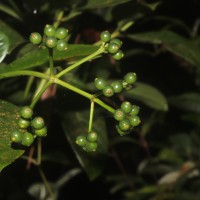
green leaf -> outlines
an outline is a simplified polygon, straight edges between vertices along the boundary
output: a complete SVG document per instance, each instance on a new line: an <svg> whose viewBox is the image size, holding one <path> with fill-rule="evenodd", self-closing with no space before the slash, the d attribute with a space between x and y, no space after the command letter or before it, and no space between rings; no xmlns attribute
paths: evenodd
<svg viewBox="0 0 200 200"><path fill-rule="evenodd" d="M176 55L182 58L191 64L196 66L200 67L200 48L196 46L193 42L173 32L169 31L161 31L157 32L151 32L136 34L128 35L129 38L136 41L142 42L146 42L154 44L162 44L162 47L167 50Z"/></svg>
<svg viewBox="0 0 200 200"><path fill-rule="evenodd" d="M80 147L75 143L76 137L80 135L87 135L87 131L89 120L89 111L83 110L85 111L75 112L76 111L69 112L63 115L63 127L65 131L65 134L78 160L90 179L91 180L93 180L100 175L103 169L105 156L108 149L108 143L106 131L106 126L104 121L102 117L95 110L95 114L93 124L93 130L97 132L98 134L98 145L97 150L96 152L88 153L86 152Z"/></svg>
<svg viewBox="0 0 200 200"><path fill-rule="evenodd" d="M5 167L12 163L14 161L20 156L24 153L24 150L16 149L11 145L10 134L13 130L17 130L18 128L16 121L17 121L16 118L18 111L19 110L18 107L8 102L1 100L0 101L0 171Z"/></svg>
<svg viewBox="0 0 200 200"><path fill-rule="evenodd" d="M138 4L139 3L147 7L153 11L155 11L157 8L161 3L161 1L159 1L151 3L146 3L146 1L144 0L138 0Z"/></svg>
<svg viewBox="0 0 200 200"><path fill-rule="evenodd" d="M39 48L36 50L34 50L17 59L4 68L0 68L0 74L2 73L19 70L27 69L38 66L42 65L48 62L48 50L46 49L39 49ZM59 51L55 51L54 60L58 61L66 59L76 59L83 56L86 56L92 53L98 49L98 47L93 45L68 45L68 50L66 51L61 52Z"/></svg>
<svg viewBox="0 0 200 200"><path fill-rule="evenodd" d="M124 92L124 96L130 98L134 98L132 99L138 100L142 102L148 106L154 109L160 110L163 111L167 111L168 109L168 104L166 99L162 93L159 90L152 86L148 84L140 83L136 83L134 88L130 89L132 90L126 90L128 91Z"/></svg>
<svg viewBox="0 0 200 200"><path fill-rule="evenodd" d="M8 51L9 45L8 37L4 34L1 32L0 33L0 64L2 62L6 55Z"/></svg>

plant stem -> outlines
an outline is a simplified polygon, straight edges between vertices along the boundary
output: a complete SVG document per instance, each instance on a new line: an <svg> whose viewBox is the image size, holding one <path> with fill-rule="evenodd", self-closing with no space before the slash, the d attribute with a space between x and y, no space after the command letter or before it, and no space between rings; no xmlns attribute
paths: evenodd
<svg viewBox="0 0 200 200"><path fill-rule="evenodd" d="M49 59L50 73L51 77L55 76L54 75L54 67L53 54L53 49L48 49L49 55Z"/></svg>
<svg viewBox="0 0 200 200"><path fill-rule="evenodd" d="M99 55L104 52L104 48L102 45L98 50L84 58L75 63L67 68L56 75L57 78L59 78L68 72L74 69L80 65L86 62L87 61L91 60L92 59L98 55Z"/></svg>
<svg viewBox="0 0 200 200"><path fill-rule="evenodd" d="M41 138L38 138L37 143L37 165L41 165L42 155L42 142Z"/></svg>
<svg viewBox="0 0 200 200"><path fill-rule="evenodd" d="M28 79L24 93L23 99L26 100L28 96L28 94L32 85L32 84L34 80L34 76L30 76Z"/></svg>
<svg viewBox="0 0 200 200"><path fill-rule="evenodd" d="M89 122L88 133L92 131L93 118L94 114L94 103L93 99L91 99L90 112Z"/></svg>

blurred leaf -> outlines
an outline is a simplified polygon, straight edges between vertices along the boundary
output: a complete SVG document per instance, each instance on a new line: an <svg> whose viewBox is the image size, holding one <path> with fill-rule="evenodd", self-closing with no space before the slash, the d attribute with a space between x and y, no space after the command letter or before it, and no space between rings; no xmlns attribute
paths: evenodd
<svg viewBox="0 0 200 200"><path fill-rule="evenodd" d="M140 83L136 83L134 88L130 89L123 93L125 97L132 98L138 100L142 102L148 106L154 109L160 110L163 111L167 111L168 109L168 104L166 99L162 93L159 90L148 84Z"/></svg>
<svg viewBox="0 0 200 200"><path fill-rule="evenodd" d="M147 7L153 11L154 11L158 8L157 7L163 2L159 1L151 3L148 3L144 0L138 0L139 3Z"/></svg>
<svg viewBox="0 0 200 200"><path fill-rule="evenodd" d="M4 34L1 32L0 33L0 64L2 62L6 55L8 51L9 45L8 37Z"/></svg>
<svg viewBox="0 0 200 200"><path fill-rule="evenodd" d="M100 175L103 169L104 165L105 154L107 153L108 148L108 144L106 132L106 128L104 120L100 117L98 113L96 111L95 114L93 124L93 130L97 132L99 134L98 141L98 147L96 152L88 153L86 152L75 143L76 137L80 135L87 135L88 122L89 118L89 111L84 110L86 111L74 112L70 112L63 114L63 127L65 131L65 134L78 160L90 179L91 180L93 180Z"/></svg>
<svg viewBox="0 0 200 200"><path fill-rule="evenodd" d="M5 167L15 161L15 159L16 159L24 153L24 150L17 149L15 148L11 145L10 134L13 130L15 130L19 129L16 122L17 121L16 117L18 112L18 107L8 102L0 100L0 145L0 171Z"/></svg>

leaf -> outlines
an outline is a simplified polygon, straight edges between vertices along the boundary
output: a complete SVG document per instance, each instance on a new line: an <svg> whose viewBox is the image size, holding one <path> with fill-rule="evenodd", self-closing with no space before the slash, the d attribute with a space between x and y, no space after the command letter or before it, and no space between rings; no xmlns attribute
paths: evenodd
<svg viewBox="0 0 200 200"><path fill-rule="evenodd" d="M86 110L82 111L76 112L75 111L69 112L63 115L63 127L65 131L65 134L78 160L90 179L91 180L93 180L100 175L103 169L104 165L104 163L105 155L108 149L108 143L107 139L105 122L95 110L95 114L93 124L93 130L97 132L98 134L98 145L97 150L96 152L88 153L86 152L75 143L76 137L80 135L87 135L87 130L89 118L89 112Z"/></svg>
<svg viewBox="0 0 200 200"><path fill-rule="evenodd" d="M173 32L169 31L161 31L157 32L151 32L136 34L128 35L129 38L136 41L143 42L148 42L154 44L162 44L162 47L174 54L182 58L191 64L195 66L196 66L200 67L200 48L199 48L191 41Z"/></svg>
<svg viewBox="0 0 200 200"><path fill-rule="evenodd" d="M8 37L4 34L1 32L0 33L0 64L2 62L6 55L8 51L9 45Z"/></svg>
<svg viewBox="0 0 200 200"><path fill-rule="evenodd" d="M167 111L168 109L168 104L166 99L162 93L159 90L148 84L140 83L136 83L134 88L130 89L132 90L127 90L124 94L125 97L132 98L138 100L142 102L148 106L154 109L160 110L163 111Z"/></svg>
<svg viewBox="0 0 200 200"><path fill-rule="evenodd" d="M36 50L34 50L17 59L8 65L4 68L0 68L0 74L2 73L19 70L27 69L45 64L47 61L48 63L48 50L46 49L39 49L39 48ZM55 51L54 60L58 61L66 59L72 59L78 58L82 56L86 56L92 53L98 49L98 47L93 45L76 45L72 44L74 45L68 45L68 50L63 52Z"/></svg>
<svg viewBox="0 0 200 200"><path fill-rule="evenodd" d="M10 133L14 130L18 129L18 127L16 121L17 121L16 118L18 110L18 107L8 102L1 100L0 101L0 171L5 167L12 163L16 159L24 153L24 150L17 149L13 149L15 148L11 146Z"/></svg>
<svg viewBox="0 0 200 200"><path fill-rule="evenodd" d="M138 0L139 3L147 7L153 11L155 11L157 8L161 3L161 1L159 1L151 3L146 3L146 1L144 0Z"/></svg>

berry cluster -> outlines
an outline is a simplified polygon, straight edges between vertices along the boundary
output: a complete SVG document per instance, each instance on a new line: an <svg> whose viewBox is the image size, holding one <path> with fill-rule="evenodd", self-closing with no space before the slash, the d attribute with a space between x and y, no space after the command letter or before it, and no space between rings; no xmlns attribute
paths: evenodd
<svg viewBox="0 0 200 200"><path fill-rule="evenodd" d="M124 56L123 52L120 49L123 43L122 42L122 41L117 38L111 39L111 34L107 31L103 31L102 33L101 31L100 37L101 41L106 43L105 45L108 52L112 54L112 56L115 60L119 60L123 58Z"/></svg>
<svg viewBox="0 0 200 200"><path fill-rule="evenodd" d="M94 80L94 84L95 86L98 90L102 90L102 94L103 92L104 96L109 97L113 96L116 93L120 93L124 89L131 86L133 84L134 84L137 78L136 74L132 72L130 72L125 75L123 80L121 81L114 81L110 84L107 84L105 80L102 78L97 78Z"/></svg>
<svg viewBox="0 0 200 200"><path fill-rule="evenodd" d="M83 148L84 150L88 152L92 152L96 151L97 147L97 142L98 136L96 132L94 131L92 131L88 133L87 137L85 136L83 136L81 135L76 138L76 144Z"/></svg>
<svg viewBox="0 0 200 200"><path fill-rule="evenodd" d="M35 44L39 45L40 44L43 42L46 47L51 48L52 48L56 47L58 51L63 51L67 49L67 43L65 40L68 34L68 29L61 27L56 29L54 26L50 25L47 24L44 29L44 33L43 40L40 33L36 32L31 33L30 38L29 38L32 43Z"/></svg>
<svg viewBox="0 0 200 200"><path fill-rule="evenodd" d="M114 114L114 118L120 123L116 126L117 130L117 131L121 136L124 135L128 134L132 129L140 124L140 119L137 115L139 112L140 108L136 105L132 105L129 101L126 101L122 103L120 108L115 110Z"/></svg>
<svg viewBox="0 0 200 200"><path fill-rule="evenodd" d="M45 137L47 134L47 129L45 125L44 119L41 117L36 117L32 118L33 114L33 110L28 106L25 106L21 108L19 113L20 115L20 116L17 122L18 126L21 129L19 130L15 130L12 132L10 137L12 142L21 144L25 146L30 146L33 142L35 137Z"/></svg>

